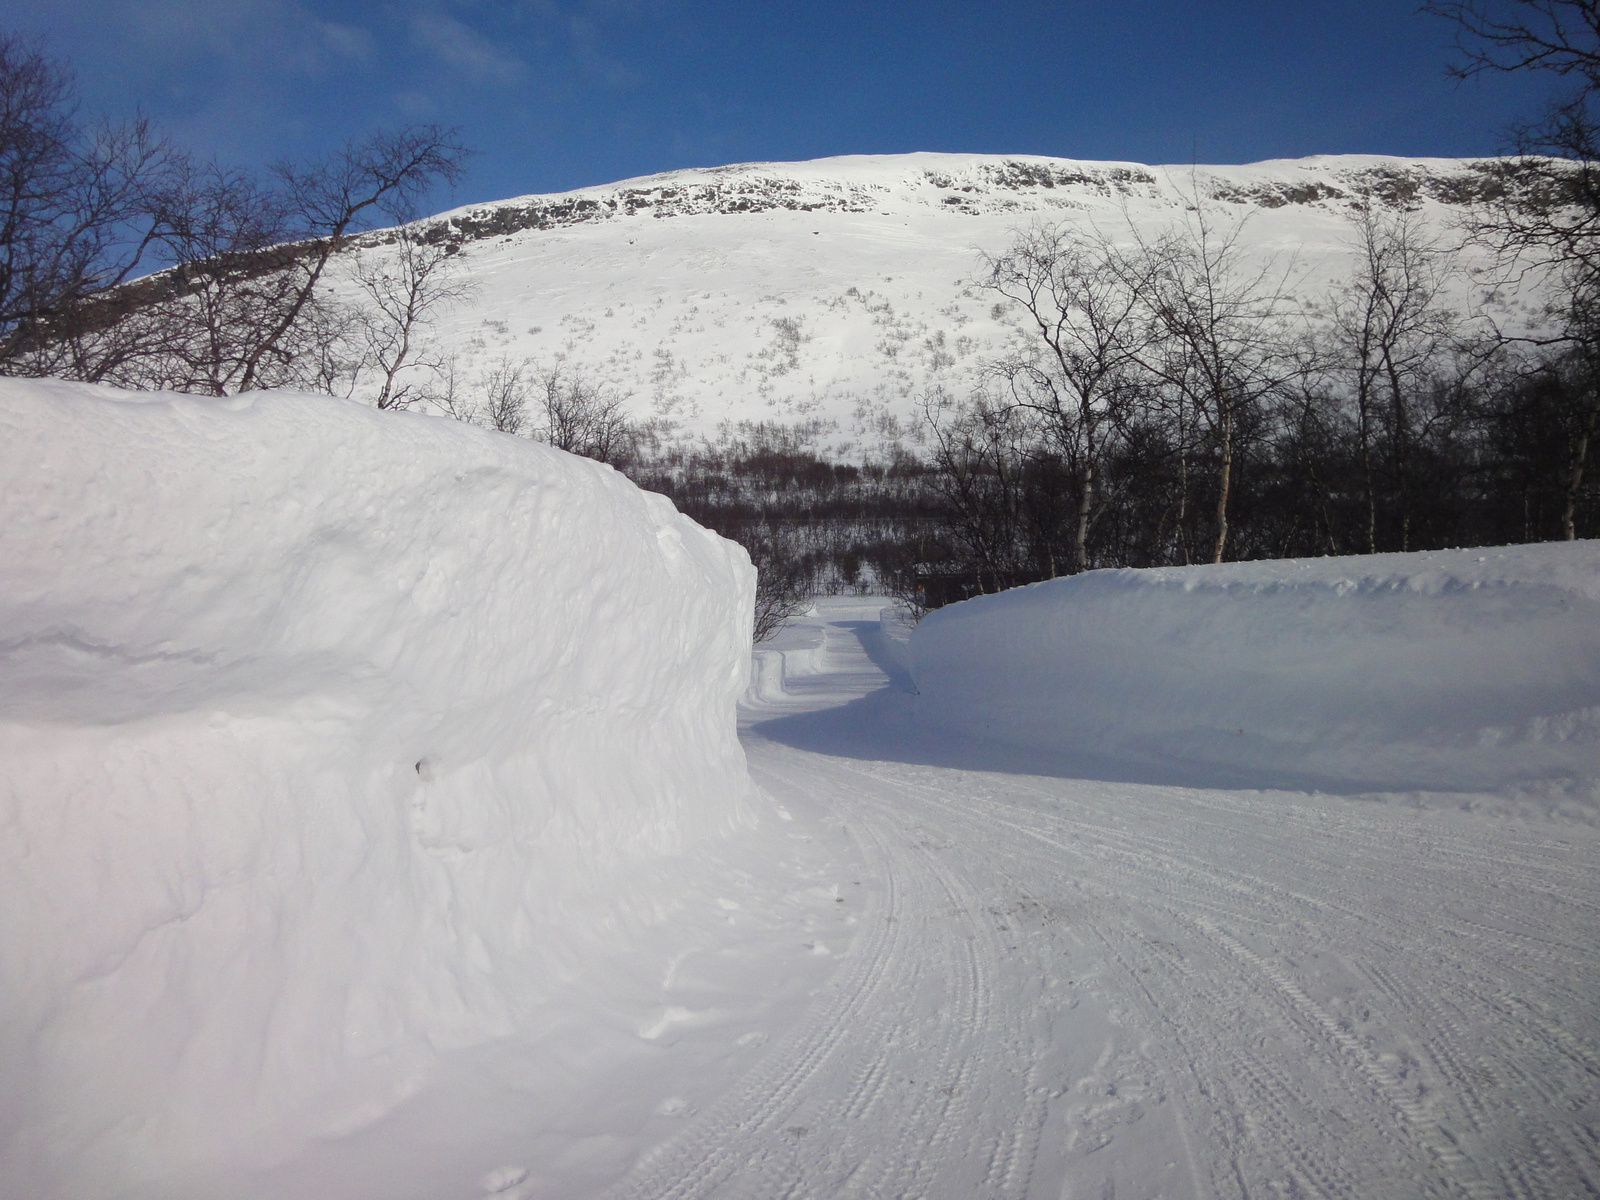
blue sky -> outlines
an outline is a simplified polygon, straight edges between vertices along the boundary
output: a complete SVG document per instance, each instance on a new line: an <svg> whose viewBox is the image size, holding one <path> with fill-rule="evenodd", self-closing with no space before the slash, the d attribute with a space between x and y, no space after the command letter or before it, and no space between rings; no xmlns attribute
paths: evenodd
<svg viewBox="0 0 1600 1200"><path fill-rule="evenodd" d="M1457 156L1495 153L1516 117L1533 115L1548 92L1547 80L1502 77L1458 84L1443 75L1453 30L1405 0L1100 0L926 0L922 3L824 0L209 0L0 0L0 26L44 36L48 50L73 64L89 111L147 112L191 147L244 163L314 156L352 135L421 119L458 126L477 152L468 179L436 206L575 187L684 166L919 150L1031 153L1090 159L1225 163L1338 152Z"/></svg>

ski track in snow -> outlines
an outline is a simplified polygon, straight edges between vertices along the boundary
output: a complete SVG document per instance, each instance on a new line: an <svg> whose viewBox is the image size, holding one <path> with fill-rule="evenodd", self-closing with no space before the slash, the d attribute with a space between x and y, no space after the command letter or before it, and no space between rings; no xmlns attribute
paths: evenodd
<svg viewBox="0 0 1600 1200"><path fill-rule="evenodd" d="M840 706L890 685L861 642L877 636L863 607L824 602L818 673L788 680L789 700L746 713L746 746L755 782L781 804L845 825L859 847L865 874L845 891L860 920L836 972L801 1022L680 1136L650 1151L609 1195L637 1200L700 1197L1518 1197L1600 1196L1600 995L1594 967L1600 931L1597 829L1339 796L1187 789L922 766L886 726L879 754L861 758L858 740L826 755L763 735L765 720Z"/></svg>

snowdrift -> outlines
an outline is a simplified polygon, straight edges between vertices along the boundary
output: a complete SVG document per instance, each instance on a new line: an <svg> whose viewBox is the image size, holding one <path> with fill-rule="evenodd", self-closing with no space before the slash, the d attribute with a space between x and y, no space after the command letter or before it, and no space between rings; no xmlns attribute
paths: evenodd
<svg viewBox="0 0 1600 1200"><path fill-rule="evenodd" d="M435 1054L517 1034L552 981L574 976L589 955L660 917L660 862L750 820L734 705L747 682L754 574L745 555L605 467L529 443L442 420L281 392L221 400L0 381L0 1131L0 1193L22 1196L187 1195L183 1181L221 1163L268 1165L303 1140L360 1130L415 1088Z"/></svg>
<svg viewBox="0 0 1600 1200"><path fill-rule="evenodd" d="M1166 778L1293 786L1479 791L1534 780L1593 780L1600 776L1600 543L1591 541L1506 548L1231 564L1174 569L1098 571L971 600L931 613L909 642L923 725L1062 755L1099 767L1118 764L1155 768Z"/></svg>

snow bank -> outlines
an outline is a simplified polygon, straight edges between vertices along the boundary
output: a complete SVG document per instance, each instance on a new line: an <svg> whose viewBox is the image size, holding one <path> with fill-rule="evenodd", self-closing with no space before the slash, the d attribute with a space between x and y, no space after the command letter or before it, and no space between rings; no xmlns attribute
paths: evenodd
<svg viewBox="0 0 1600 1200"><path fill-rule="evenodd" d="M823 630L806 622L803 618L815 615L817 605L813 604L799 620L791 620L752 652L748 685L743 698L744 703L755 705L785 701L789 696L786 681L827 671L827 647Z"/></svg>
<svg viewBox="0 0 1600 1200"><path fill-rule="evenodd" d="M186 1196L184 1180L225 1164L265 1166L309 1138L341 1136L367 1126L416 1088L435 1054L514 1034L536 1015L544 988L580 972L585 958L659 917L668 856L747 822L745 761L735 736L735 701L747 683L753 573L744 554L607 468L533 444L434 419L288 393L217 400L0 381L0 1117L0 1193L22 1196Z"/></svg>
<svg viewBox="0 0 1600 1200"><path fill-rule="evenodd" d="M913 615L899 602L883 605L879 612L878 623L879 642L886 662L890 667L908 674L910 670L909 639L915 628Z"/></svg>
<svg viewBox="0 0 1600 1200"><path fill-rule="evenodd" d="M1593 541L1493 549L1231 564L1178 569L1098 571L967 601L929 614L910 640L920 723L933 727L1086 759L1171 768L1181 774L1278 784L1450 790L1491 788L1536 779L1592 779L1600 775L1600 544Z"/></svg>

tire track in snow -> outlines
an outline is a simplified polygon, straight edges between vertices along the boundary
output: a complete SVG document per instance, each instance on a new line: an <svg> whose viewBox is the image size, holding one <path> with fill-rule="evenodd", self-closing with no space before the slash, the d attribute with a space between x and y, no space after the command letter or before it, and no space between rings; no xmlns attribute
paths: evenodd
<svg viewBox="0 0 1600 1200"><path fill-rule="evenodd" d="M1297 1176L1304 1182L1320 1181L1314 1189L1320 1195L1360 1195L1356 1181L1345 1176L1331 1161L1302 1145L1293 1128L1278 1116L1288 1100L1304 1108L1304 1102L1283 1079L1256 1057L1236 1050L1227 1055L1214 1053L1210 1056L1215 1062L1230 1057L1232 1069L1242 1078L1253 1103L1242 1106L1249 1122L1267 1133L1267 1140L1285 1149ZM1155 1012L1169 1029L1175 1028L1170 1005L1163 1005L1150 995L1144 979L1153 970L1150 958L1131 951L1128 941L1116 942L1102 926L1094 931L1124 978L1131 983L1130 994L1144 993L1149 1011ZM1147 887L1154 862L1151 855L1127 850L1124 846L1098 847L1109 851L1119 877L1127 877L1130 885L1142 881ZM992 804L984 804L984 822L1014 829L1068 854L1106 861L1103 857L1053 839L1036 828L1004 818ZM1137 895L1132 885L1108 890L1107 897ZM1218 1087L1220 1069L1201 1085ZM1183 991L1192 992L1196 982L1192 975L1185 979ZM1260 898L1252 889L1234 888L1253 898ZM1202 890L1210 893L1219 891L1208 882ZM1124 859L1131 857L1137 869L1130 870ZM1157 856L1170 873L1167 856ZM1193 1041L1196 1032L1188 1029L1187 1036ZM1225 913L1227 908L1207 905ZM1083 826L1078 833L1090 832ZM1176 987L1170 993L1182 994Z"/></svg>
<svg viewBox="0 0 1600 1200"><path fill-rule="evenodd" d="M1317 1031L1352 1063L1400 1117L1413 1139L1431 1155L1446 1193L1466 1196L1503 1194L1504 1179L1493 1179L1460 1149L1429 1108L1413 1098L1406 1087L1384 1062L1317 1004L1292 978L1221 930L1214 919L1199 918L1195 927L1266 978L1306 1028ZM1457 1087L1465 1110L1481 1115L1484 1106L1468 1073L1445 1066L1440 1071L1446 1082ZM1006 822L991 805L982 805L986 821L1006 823L1031 837L1051 840L1055 849L1081 853L1081 848L1067 846L1049 837L1031 823ZM1325 1168L1309 1172L1330 1186L1316 1189L1337 1195L1349 1183ZM1235 915L1213 903L1197 902L1199 898L1192 894L1184 898L1190 911L1209 910L1213 917ZM1134 853L1136 874L1149 874L1151 856L1130 851L1125 839L1116 839L1125 853ZM1457 1061L1456 1051L1448 1045L1431 1056L1442 1065ZM1577 1176L1586 1179L1588 1172L1581 1169L1582 1146L1574 1146L1566 1156L1578 1164ZM1233 885L1229 890L1244 898L1262 899L1259 890ZM1197 890L1215 896L1214 878ZM1479 1115L1469 1123L1475 1133L1483 1126ZM1560 1189L1541 1189L1538 1194L1561 1195ZM1175 908L1168 913L1172 919L1182 919L1183 913ZM1248 1073L1259 1082L1259 1064ZM1274 913L1268 925L1281 922L1282 916ZM1173 875L1171 860L1165 866L1168 876ZM1076 833L1087 832L1079 821ZM1349 906L1339 905L1352 916Z"/></svg>
<svg viewBox="0 0 1600 1200"><path fill-rule="evenodd" d="M1505 1196L1528 1200L1600 1194L1600 1144L1590 1114L1600 1103L1591 989L1599 909L1591 835L1351 800L1081 783L825 756L753 738L747 745L753 769L768 787L813 791L847 824L881 882L847 956L800 1026L679 1138L645 1157L618 1197L1057 1196L1131 1192L1215 1196ZM1112 1160L1159 1154L1181 1162L1159 1187L1126 1186ZM1125 1029L1037 1015L1072 997L1127 1021ZM844 628L826 633L825 667L867 679ZM806 696L839 695L838 683L819 673L801 681ZM1069 1053L1074 1038L1090 1038L1088 1059Z"/></svg>
<svg viewBox="0 0 1600 1200"><path fill-rule="evenodd" d="M1409 920L1406 911L1384 913L1382 924L1375 924L1372 911L1314 897L1210 860L1167 854L1168 839L1136 839L1114 831L1109 834L1093 823L1062 818L1058 823L1078 836L1090 838L1131 857L1129 864L1112 864L1126 879L1148 882L1157 874L1191 888L1186 904L1203 904L1217 912L1240 918L1237 906L1194 894L1219 889L1259 903L1270 894L1285 897L1325 916L1331 913L1347 918L1367 943L1400 954L1413 955L1422 947L1438 960L1437 968L1462 970L1481 964L1485 945L1500 951L1500 957L1529 956L1546 960L1581 977L1593 964L1593 950L1570 939L1559 943L1551 936L1502 930L1465 916L1455 916L1449 930L1440 930L1431 911L1424 920ZM1577 982L1569 987L1558 979L1541 980L1541 996L1573 1007L1590 998L1590 989ZM1556 1024L1547 1029L1551 1040L1562 1045L1584 1069L1600 1076L1600 1060ZM1454 954L1426 944L1426 934L1475 938L1473 950ZM1002 815L1003 810L989 801L992 816L1033 837L1048 836L1037 824ZM1281 908L1272 908L1252 919L1265 928L1281 927L1288 919ZM1480 874L1492 864L1504 867L1503 858L1480 853L1471 860ZM959 802L957 793L940 788L951 802ZM1520 965L1511 972L1520 978L1526 973ZM1539 1014L1530 1011L1528 1019L1541 1021ZM1326 926L1319 921L1316 932L1326 933ZM1547 948L1560 945L1562 954Z"/></svg>
<svg viewBox="0 0 1600 1200"><path fill-rule="evenodd" d="M1193 918L1193 923L1236 956L1264 976L1362 1072L1403 1119L1411 1132L1440 1164L1448 1182L1466 1196L1491 1198L1496 1192L1473 1161L1459 1150L1454 1139L1446 1135L1427 1105L1415 1099L1392 1071L1320 1007L1296 982L1274 964L1255 953L1206 918Z"/></svg>
<svg viewBox="0 0 1600 1200"><path fill-rule="evenodd" d="M879 998L902 911L898 877L891 873L883 878L884 897L869 907L843 969L824 1000L814 1005L798 1029L775 1045L735 1089L700 1116L690 1130L645 1157L611 1194L619 1200L675 1200L707 1196L748 1162L772 1156L770 1149L752 1141L755 1135L772 1132L798 1091L826 1064L853 1029L852 1020L866 1010L884 1010ZM859 825L851 831L864 848L882 851L876 833ZM882 1029L882 1016L866 1024L873 1031Z"/></svg>
<svg viewBox="0 0 1600 1200"><path fill-rule="evenodd" d="M1402 1119L1411 1134L1438 1162L1449 1192L1460 1195L1486 1197L1497 1194L1472 1161L1462 1154L1428 1111L1372 1053L1313 1001L1291 977L1222 930L1211 918L1174 908L1166 910L1168 917L1192 926L1271 983L1290 1002L1292 1009L1352 1061ZM1305 1098L1256 1056L1235 1051L1234 1065L1257 1102L1245 1108L1246 1118L1271 1128L1275 1139L1290 1150L1304 1172L1302 1178L1316 1185L1316 1192L1325 1195L1362 1195L1360 1184L1321 1156L1307 1149L1291 1129L1269 1116L1293 1104L1303 1104ZM1001 821L1056 849L1071 853L1072 848L1032 827ZM1184 982L1192 988L1196 982L1190 972ZM1122 957L1107 938L1108 951ZM1249 896L1251 889L1239 889Z"/></svg>
<svg viewBox="0 0 1600 1200"><path fill-rule="evenodd" d="M994 953L974 917L977 896L940 862L941 844L919 829L885 825L880 804L859 795L847 823L866 857L882 869L883 899L862 917L864 926L827 995L814 1004L798 1031L771 1048L762 1061L727 1097L708 1108L684 1134L645 1157L612 1195L631 1199L731 1195L911 1195L933 1188L940 1164L967 1156L968 1146L958 1143L971 1126L971 1105L997 1071L983 1034L990 1025L990 971L983 960ZM828 1137L806 1142L817 1108L833 1119ZM902 999L908 994L932 998L934 1004L907 1014ZM884 1127L902 1132L897 1141L882 1138ZM914 1078L906 1077L907 1058L914 1060Z"/></svg>

